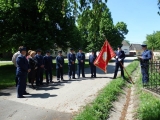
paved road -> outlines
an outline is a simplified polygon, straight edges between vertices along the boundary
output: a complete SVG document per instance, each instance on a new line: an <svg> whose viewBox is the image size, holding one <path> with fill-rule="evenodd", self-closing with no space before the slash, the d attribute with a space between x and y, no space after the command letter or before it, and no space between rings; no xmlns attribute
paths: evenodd
<svg viewBox="0 0 160 120"><path fill-rule="evenodd" d="M70 120L74 114L76 114L78 110L79 110L88 103L90 103L96 96L99 90L100 90L105 86L112 80L114 68L114 63L109 63L108 67L107 68L108 73L106 74L102 71L98 69L97 72L97 78L90 78L90 70L85 68L86 78L82 78L74 80L67 80L68 78L66 74L64 77L65 81L60 83L57 82L55 77L54 79L54 83L40 87L36 90L32 90L31 88L27 87L27 92L31 93L25 97L27 98L22 98L20 99L16 98L16 89L15 87L7 88L9 89L0 90L0 120ZM135 58L126 58L125 65L126 66Z"/></svg>

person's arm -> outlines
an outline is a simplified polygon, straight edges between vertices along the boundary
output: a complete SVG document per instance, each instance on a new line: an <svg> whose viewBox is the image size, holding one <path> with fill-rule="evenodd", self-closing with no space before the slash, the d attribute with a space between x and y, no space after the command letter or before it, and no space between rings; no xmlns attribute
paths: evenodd
<svg viewBox="0 0 160 120"><path fill-rule="evenodd" d="M62 59L62 68L64 65L64 58L62 56L63 61Z"/></svg>
<svg viewBox="0 0 160 120"><path fill-rule="evenodd" d="M91 55L90 54L89 59L89 65L91 65L90 61L91 57L90 59Z"/></svg>
<svg viewBox="0 0 160 120"><path fill-rule="evenodd" d="M59 61L58 57L56 57L56 63L59 67L61 65Z"/></svg>
<svg viewBox="0 0 160 120"><path fill-rule="evenodd" d="M68 58L68 62L72 64L72 59L70 57L70 53L68 53L67 58Z"/></svg>
<svg viewBox="0 0 160 120"><path fill-rule="evenodd" d="M125 54L123 50L122 52L122 59L121 57L122 61L125 59Z"/></svg>
<svg viewBox="0 0 160 120"><path fill-rule="evenodd" d="M83 53L84 55L83 60L85 64L85 53Z"/></svg>
<svg viewBox="0 0 160 120"><path fill-rule="evenodd" d="M81 57L79 57L79 53L77 53L76 57L79 63L81 61Z"/></svg>
<svg viewBox="0 0 160 120"><path fill-rule="evenodd" d="M46 70L46 57L44 55L43 60L44 69Z"/></svg>
<svg viewBox="0 0 160 120"><path fill-rule="evenodd" d="M19 54L17 54L15 53L12 58L12 61L15 66L17 66L16 63L16 58L17 58Z"/></svg>

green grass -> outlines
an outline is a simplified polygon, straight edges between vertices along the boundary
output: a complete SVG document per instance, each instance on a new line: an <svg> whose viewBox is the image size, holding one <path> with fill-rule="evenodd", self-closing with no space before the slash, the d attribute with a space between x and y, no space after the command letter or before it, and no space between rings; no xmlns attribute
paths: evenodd
<svg viewBox="0 0 160 120"><path fill-rule="evenodd" d="M122 88L125 84L125 83L121 78L117 78L117 79L112 81L106 86L102 89L97 97L92 103L87 105L87 106L84 107L83 111L82 111L76 116L75 116L74 120L104 120L108 118L110 111L110 110L112 107L112 102L116 100L118 96L119 93L122 92ZM129 64L126 68L129 74L131 74L137 67L139 62L137 61L132 62L130 65Z"/></svg>
<svg viewBox="0 0 160 120"><path fill-rule="evenodd" d="M11 63L1 63L0 66L0 89L6 88L6 87L15 85L15 72L16 74L15 70L16 70L15 66Z"/></svg>
<svg viewBox="0 0 160 120"><path fill-rule="evenodd" d="M139 120L160 120L160 99L159 99L150 93L148 93L144 91L140 88L142 88L142 80L141 82L142 77L141 75L139 79L136 83L138 90L138 91L140 98L140 102L137 112L138 116L137 116Z"/></svg>
<svg viewBox="0 0 160 120"><path fill-rule="evenodd" d="M16 69L12 62L6 62L4 63L0 63L0 89L2 89L16 85L15 84L15 73L16 73L15 71ZM68 73L68 60L65 60L64 69L64 73ZM53 75L56 76L56 70L55 59L53 62L53 67L54 67L53 71ZM87 60L85 63L85 67L89 67L89 64ZM45 79L45 74L44 77Z"/></svg>

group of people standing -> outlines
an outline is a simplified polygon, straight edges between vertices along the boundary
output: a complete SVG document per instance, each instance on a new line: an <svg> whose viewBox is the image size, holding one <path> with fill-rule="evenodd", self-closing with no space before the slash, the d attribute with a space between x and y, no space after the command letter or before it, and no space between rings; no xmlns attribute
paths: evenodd
<svg viewBox="0 0 160 120"><path fill-rule="evenodd" d="M28 54L26 48L22 46L20 46L19 49L19 51L14 54L12 58L12 61L16 67L16 78L17 96L19 98L24 98L24 96L22 95L30 94L26 92L26 88L27 78L28 76L28 82L31 83L31 87L34 89L36 88L34 85L34 80L37 86L43 85L43 74L45 71L46 84L49 84L49 82L53 83L52 77L53 63L53 58L51 55L49 50L47 50L45 56L42 56L42 52L41 49L37 49L36 51L32 50L28 50ZM76 79L75 74L75 63L77 58L77 78L80 78L80 74L82 70L82 77L85 77L84 66L85 68L85 54L83 53L81 48L79 48L79 52L76 54L75 54L73 49L71 48L69 53L67 54L68 62L68 74L69 80L72 79ZM63 78L64 58L62 55L62 51L59 51L57 56L56 59L56 71L57 81L59 82L64 80ZM96 67L93 63L97 56L96 55L94 51L92 51L92 55L90 55L89 59L89 63L91 67L91 77L96 77Z"/></svg>

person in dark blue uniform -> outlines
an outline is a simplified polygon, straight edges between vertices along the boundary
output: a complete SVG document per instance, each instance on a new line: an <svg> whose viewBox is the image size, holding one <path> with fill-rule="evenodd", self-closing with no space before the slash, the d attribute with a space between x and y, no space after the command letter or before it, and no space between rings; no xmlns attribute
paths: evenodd
<svg viewBox="0 0 160 120"><path fill-rule="evenodd" d="M92 77L96 78L96 65L95 67L94 62L97 56L95 52L92 50L92 53L89 57L89 63L91 71L91 78L94 78Z"/></svg>
<svg viewBox="0 0 160 120"><path fill-rule="evenodd" d="M142 57L138 57L140 61L141 69L142 77L142 81L144 85L148 83L149 81L149 72L148 74L149 70L149 61L152 57L152 52L151 51L147 49L147 45L145 44L140 45L142 46L142 48L144 51L141 56Z"/></svg>
<svg viewBox="0 0 160 120"><path fill-rule="evenodd" d="M84 71L85 61L85 54L83 53L81 48L79 48L79 52L77 53L76 57L78 61L77 66L77 75L79 79L80 77L80 72L82 69L82 77L85 77Z"/></svg>
<svg viewBox="0 0 160 120"><path fill-rule="evenodd" d="M116 55L115 60L116 58L115 62L116 66L115 64L115 70L113 79L115 79L117 77L117 73L120 66L121 72L121 76L124 80L125 79L123 67L122 65L124 64L125 54L123 50L121 50L122 45L119 45L118 48L117 52L116 50Z"/></svg>
<svg viewBox="0 0 160 120"><path fill-rule="evenodd" d="M26 85L27 75L28 71L29 73L30 71L29 67L28 62L25 55L26 55L26 49L27 48L24 47L20 48L20 54L17 58L16 60L17 70L16 74L18 79L17 88L17 98L24 98L23 94L25 93Z"/></svg>
<svg viewBox="0 0 160 120"><path fill-rule="evenodd" d="M48 85L49 81L52 82L53 82L52 79L52 74L53 64L52 60L53 62L53 58L50 54L50 51L48 51L50 50L46 51L46 54L43 59L44 63L44 66L46 78L46 82ZM48 78L49 77L51 78Z"/></svg>
<svg viewBox="0 0 160 120"><path fill-rule="evenodd" d="M71 78L72 75L72 79L76 79L75 76L75 68L76 54L75 56L74 52L72 48L70 50L70 54L69 52L67 56L68 60L68 68L69 72L68 70L69 81Z"/></svg>
<svg viewBox="0 0 160 120"><path fill-rule="evenodd" d="M63 82L63 69L64 63L64 59L62 55L62 51L60 51L59 50L58 55L56 58L56 67L57 77L57 81L60 82L60 77Z"/></svg>
<svg viewBox="0 0 160 120"><path fill-rule="evenodd" d="M36 51L38 53L35 55L35 59L36 57L38 64L37 62L38 65L36 77L36 84L37 86L42 85L43 85L43 74L44 70L43 57L41 54L42 51L39 49Z"/></svg>

